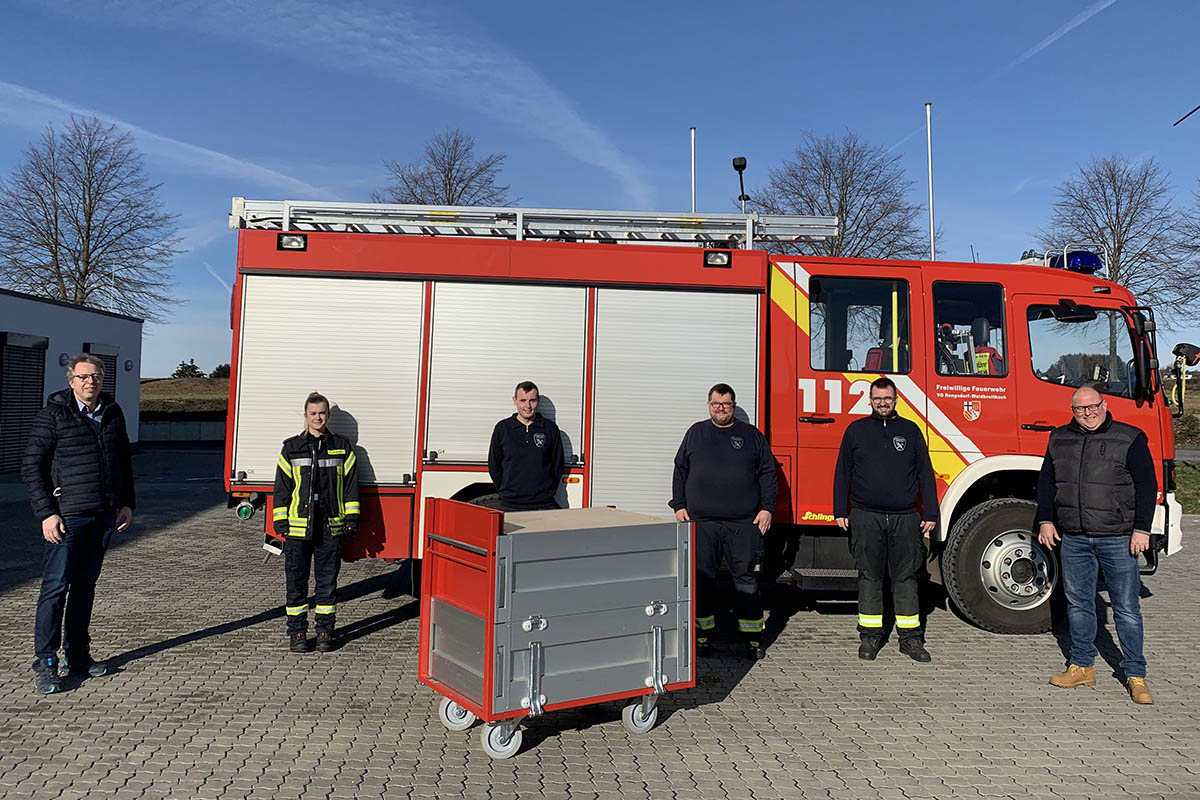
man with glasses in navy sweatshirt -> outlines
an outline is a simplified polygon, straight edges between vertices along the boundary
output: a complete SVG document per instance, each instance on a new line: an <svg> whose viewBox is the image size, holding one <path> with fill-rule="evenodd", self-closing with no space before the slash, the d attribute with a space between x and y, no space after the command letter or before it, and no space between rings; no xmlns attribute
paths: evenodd
<svg viewBox="0 0 1200 800"><path fill-rule="evenodd" d="M922 538L937 526L939 501L928 449L919 426L896 413L897 388L891 379L880 377L870 387L871 416L852 422L846 429L837 460L834 483L834 515L837 526L849 531L859 577L858 628L860 635L859 659L874 660L883 643L883 578L890 573L900 652L923 664L932 660L924 645L919 609L919 575L926 554ZM916 511L919 497L923 513Z"/></svg>

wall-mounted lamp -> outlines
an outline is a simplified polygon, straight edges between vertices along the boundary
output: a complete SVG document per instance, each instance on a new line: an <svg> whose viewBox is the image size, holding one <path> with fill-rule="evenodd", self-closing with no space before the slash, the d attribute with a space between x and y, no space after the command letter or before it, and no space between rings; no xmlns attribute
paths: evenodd
<svg viewBox="0 0 1200 800"><path fill-rule="evenodd" d="M65 367L69 364L70 358L69 353L61 353L58 359L58 362L61 367Z"/></svg>
<svg viewBox="0 0 1200 800"><path fill-rule="evenodd" d="M124 371L128 372L132 371L134 364L132 360L127 359L124 363Z"/></svg>

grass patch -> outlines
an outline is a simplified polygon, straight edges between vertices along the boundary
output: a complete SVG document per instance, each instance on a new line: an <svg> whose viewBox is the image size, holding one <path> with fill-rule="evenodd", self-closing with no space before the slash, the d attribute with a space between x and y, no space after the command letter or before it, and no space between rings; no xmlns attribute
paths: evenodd
<svg viewBox="0 0 1200 800"><path fill-rule="evenodd" d="M141 399L138 418L145 421L211 421L224 420L227 412L229 383L227 378L188 378L178 379L149 380L141 384Z"/></svg>
<svg viewBox="0 0 1200 800"><path fill-rule="evenodd" d="M1200 464L1177 462L1176 467L1176 498L1181 504L1185 514L1195 514L1200 513Z"/></svg>

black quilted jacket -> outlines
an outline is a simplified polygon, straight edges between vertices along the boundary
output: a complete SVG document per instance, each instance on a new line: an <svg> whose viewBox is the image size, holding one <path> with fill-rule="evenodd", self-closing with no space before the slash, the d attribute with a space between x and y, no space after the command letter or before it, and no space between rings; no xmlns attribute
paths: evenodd
<svg viewBox="0 0 1200 800"><path fill-rule="evenodd" d="M56 514L64 515L124 507L135 508L131 453L123 412L110 395L102 394L103 413L99 430L80 413L72 391L65 389L53 394L32 423L28 445L24 454L21 473L29 492L34 513L39 521Z"/></svg>

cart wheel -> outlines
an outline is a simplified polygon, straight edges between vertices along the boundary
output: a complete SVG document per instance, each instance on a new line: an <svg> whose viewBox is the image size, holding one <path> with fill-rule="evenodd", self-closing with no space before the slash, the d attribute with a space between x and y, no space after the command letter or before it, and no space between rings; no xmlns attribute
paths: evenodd
<svg viewBox="0 0 1200 800"><path fill-rule="evenodd" d="M442 724L450 731L462 731L471 727L475 722L477 718L475 714L464 708L449 698L443 698L438 705L438 717Z"/></svg>
<svg viewBox="0 0 1200 800"><path fill-rule="evenodd" d="M642 702L639 698L622 709L622 721L625 728L632 733L639 734L648 732L656 724L658 715L658 706L653 707L647 714L642 711Z"/></svg>
<svg viewBox="0 0 1200 800"><path fill-rule="evenodd" d="M481 744L485 752L493 759L505 759L515 755L522 745L523 734L521 728L516 728L505 742L503 738L505 730L503 723L499 724L490 724L481 729Z"/></svg>

